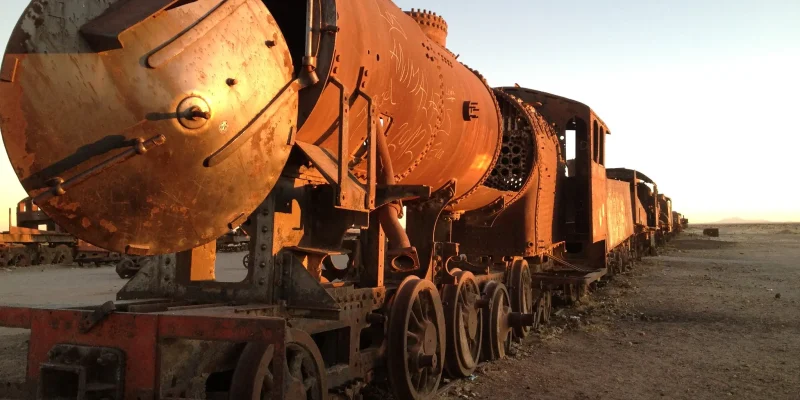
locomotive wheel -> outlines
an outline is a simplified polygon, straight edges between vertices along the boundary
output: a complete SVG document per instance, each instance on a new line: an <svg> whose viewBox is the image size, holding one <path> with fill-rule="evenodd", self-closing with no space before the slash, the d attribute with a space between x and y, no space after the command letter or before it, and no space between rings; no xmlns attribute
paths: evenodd
<svg viewBox="0 0 800 400"><path fill-rule="evenodd" d="M512 337L512 329L508 319L512 311L508 292L504 284L492 281L485 285L483 290L484 298L489 301L489 311L483 313L484 319L483 323L484 331L483 336L482 351L483 359L489 361L504 358L510 349Z"/></svg>
<svg viewBox="0 0 800 400"><path fill-rule="evenodd" d="M249 269L250 261L251 257L250 252L243 257L242 262L245 268L248 269Z"/></svg>
<svg viewBox="0 0 800 400"><path fill-rule="evenodd" d="M527 262L521 258L513 262L509 276L508 289L511 299L511 304L513 311L528 314L534 313L534 303L536 299L533 292L532 285L532 277ZM525 338L531 329L531 326L521 325L514 325L513 329L515 337Z"/></svg>
<svg viewBox="0 0 800 400"><path fill-rule="evenodd" d="M62 244L55 247L54 251L54 255L53 264L69 264L73 263L73 255L72 251L70 247Z"/></svg>
<svg viewBox="0 0 800 400"><path fill-rule="evenodd" d="M325 370L321 355L315 343L305 332L294 330L292 334L293 339L285 344L285 363L283 367L284 398L292 400L320 400L326 397L327 387L325 377ZM229 399L268 400L273 398L273 393L276 383L274 377L274 346L261 342L250 342L245 347L239 359L233 376L229 395Z"/></svg>
<svg viewBox="0 0 800 400"><path fill-rule="evenodd" d="M11 260L10 265L13 265L17 267L24 267L31 266L33 261L33 257L32 252L27 248L23 247L21 248L17 248L12 250L11 255Z"/></svg>
<svg viewBox="0 0 800 400"><path fill-rule="evenodd" d="M548 290L538 288L533 290L534 298L538 302L536 303L537 321L537 325L545 325L549 323L552 310L552 293Z"/></svg>
<svg viewBox="0 0 800 400"><path fill-rule="evenodd" d="M55 250L48 247L44 247L39 250L38 255L38 264L45 265L52 264L55 257Z"/></svg>
<svg viewBox="0 0 800 400"><path fill-rule="evenodd" d="M457 280L456 285L445 285L442 292L446 322L446 338L445 369L451 377L466 377L473 373L479 360L482 335L483 310L477 307L477 301L480 297L480 291L473 274L467 271L460 271L453 273Z"/></svg>
<svg viewBox="0 0 800 400"><path fill-rule="evenodd" d="M416 399L426 397L436 392L443 370L442 365L445 353L445 323L442 304L438 291L432 282L410 275L400 285L392 301L388 330L387 362L390 382L394 393L398 399Z"/></svg>
<svg viewBox="0 0 800 400"><path fill-rule="evenodd" d="M565 302L570 305L577 303L580 298L578 291L577 285L572 284L564 285L564 290L563 294Z"/></svg>

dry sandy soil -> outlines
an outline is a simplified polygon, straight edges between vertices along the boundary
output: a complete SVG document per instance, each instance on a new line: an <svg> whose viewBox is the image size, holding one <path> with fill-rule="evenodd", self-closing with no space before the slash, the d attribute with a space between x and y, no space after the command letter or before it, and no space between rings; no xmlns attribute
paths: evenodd
<svg viewBox="0 0 800 400"><path fill-rule="evenodd" d="M515 346L516 353L508 359L482 365L471 379L445 384L441 398L542 399L800 399L800 241L800 225L774 225L720 226L721 238L706 238L701 235L703 226L694 226L669 243L660 256L648 258L636 265L633 271L609 281L575 307L559 311L548 328ZM0 271L0 304L98 304L112 298L124 281L118 278L111 268L81 269L58 267ZM0 328L0 382L22 378L26 335L21 331ZM242 276L241 253L221 254L219 275L228 281Z"/></svg>
<svg viewBox="0 0 800 400"><path fill-rule="evenodd" d="M720 225L720 238L706 238L701 235L703 226L694 226L669 243L661 255L639 262L631 273L617 277L574 308L563 310L550 327L517 347L517 354L508 359L481 366L473 381L455 383L443 390L443 398L554 399L800 399L800 225L775 225Z"/></svg>

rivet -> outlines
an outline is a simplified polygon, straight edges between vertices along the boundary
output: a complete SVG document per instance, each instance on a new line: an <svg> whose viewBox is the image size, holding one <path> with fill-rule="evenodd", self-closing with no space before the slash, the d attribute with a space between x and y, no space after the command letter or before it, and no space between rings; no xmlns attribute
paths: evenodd
<svg viewBox="0 0 800 400"><path fill-rule="evenodd" d="M237 84L238 82L238 80L234 78L228 78L226 81L227 85L229 86L233 86Z"/></svg>

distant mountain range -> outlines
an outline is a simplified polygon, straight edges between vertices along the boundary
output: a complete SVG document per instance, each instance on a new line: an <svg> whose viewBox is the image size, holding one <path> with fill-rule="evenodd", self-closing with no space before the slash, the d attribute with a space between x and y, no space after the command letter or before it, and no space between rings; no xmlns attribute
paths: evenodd
<svg viewBox="0 0 800 400"><path fill-rule="evenodd" d="M772 221L762 220L746 220L741 218L735 217L728 218L718 221L714 222L714 224L764 224L773 223Z"/></svg>

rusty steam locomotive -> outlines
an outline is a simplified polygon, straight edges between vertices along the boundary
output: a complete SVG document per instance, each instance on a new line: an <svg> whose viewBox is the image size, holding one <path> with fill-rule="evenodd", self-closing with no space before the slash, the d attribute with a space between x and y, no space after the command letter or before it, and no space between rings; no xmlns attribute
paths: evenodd
<svg viewBox="0 0 800 400"><path fill-rule="evenodd" d="M493 88L446 48L447 23L429 11L402 11L389 0L95 0L33 0L14 29L0 71L0 127L13 168L32 200L66 231L96 246L133 256L153 256L155 260L136 274L117 295L117 301L93 307L47 309L0 307L0 325L31 329L26 382L18 387L22 397L96 399L312 399L357 397L366 384L385 382L397 398L425 398L435 393L443 374L455 377L471 375L479 361L504 357L513 338L522 338L549 318L553 295L575 300L600 278L624 270L632 260L650 252L679 228L670 203L650 178L632 169L605 169L606 125L586 104L522 87ZM240 283L215 280L215 239L239 225L249 234L248 276ZM574 135L575 159L566 161L567 134Z"/></svg>

